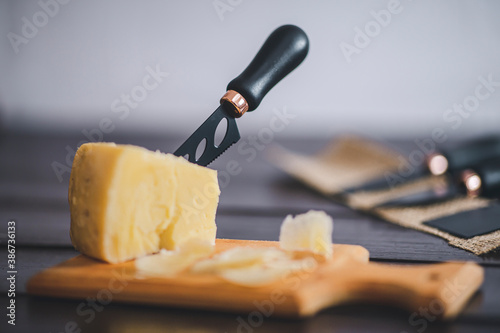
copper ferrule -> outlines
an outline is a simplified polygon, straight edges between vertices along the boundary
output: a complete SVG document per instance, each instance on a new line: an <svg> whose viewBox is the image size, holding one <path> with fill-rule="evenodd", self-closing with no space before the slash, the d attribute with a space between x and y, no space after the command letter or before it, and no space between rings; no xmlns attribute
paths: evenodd
<svg viewBox="0 0 500 333"><path fill-rule="evenodd" d="M464 185L468 196L475 197L480 195L482 186L482 182L480 177L477 173L470 169L468 169L463 171L460 175L460 180Z"/></svg>
<svg viewBox="0 0 500 333"><path fill-rule="evenodd" d="M449 166L447 158L443 155L438 153L433 153L427 157L427 165L429 170L431 174L436 176L444 174L448 169Z"/></svg>
<svg viewBox="0 0 500 333"><path fill-rule="evenodd" d="M237 92L233 90L228 90L221 99L220 103L228 102L233 106L234 110L234 116L237 118L241 117L249 108L249 106L246 100L242 95Z"/></svg>

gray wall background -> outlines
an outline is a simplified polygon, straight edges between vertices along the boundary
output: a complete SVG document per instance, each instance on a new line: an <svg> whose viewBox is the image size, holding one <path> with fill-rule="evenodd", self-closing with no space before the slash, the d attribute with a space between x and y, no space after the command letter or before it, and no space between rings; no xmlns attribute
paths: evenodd
<svg viewBox="0 0 500 333"><path fill-rule="evenodd" d="M280 136L315 136L326 137L346 132L385 137L405 137L428 136L434 128L442 128L453 136L468 136L498 132L500 124L500 86L483 99L469 116L459 116L461 124L448 109L474 96L479 77L492 76L493 81L500 82L500 1L460 1L400 0L399 13L392 15L389 23L377 30L373 11L379 13L391 6L392 1L307 1L221 0L175 1L73 0L59 6L55 14L54 0L40 0L45 4L51 4L52 16L36 14L43 10L39 1L1 0L0 5L0 105L2 126L9 131L78 132L99 127L101 119L110 118L116 132L152 132L185 135L195 129L216 108L228 82L243 70L271 31L282 24L296 24L305 30L310 39L310 53L303 64L270 92L257 111L242 118L239 125L244 135L269 124L275 108L297 115ZM138 89L147 73L147 66L169 73L167 77L125 116L123 112L113 112L112 104L124 106L119 97ZM347 61L341 50L342 43L355 44L356 28L364 30L365 26L373 29L370 43ZM23 17L33 24L39 23L38 32L15 52L9 39L9 32L23 37ZM216 6L227 11L218 14Z"/></svg>

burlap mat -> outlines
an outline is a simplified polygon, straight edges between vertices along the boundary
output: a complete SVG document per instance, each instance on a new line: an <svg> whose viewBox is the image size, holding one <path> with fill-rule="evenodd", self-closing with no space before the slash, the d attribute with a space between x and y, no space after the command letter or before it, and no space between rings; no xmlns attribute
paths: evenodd
<svg viewBox="0 0 500 333"><path fill-rule="evenodd" d="M353 193L345 194L346 202L350 207L363 210L367 210L376 206L397 198L420 192L427 190L431 190L440 187L442 188L446 186L448 182L445 176L427 176L392 188L380 190L368 191L358 191Z"/></svg>
<svg viewBox="0 0 500 333"><path fill-rule="evenodd" d="M349 188L361 185L378 178L383 177L386 172L396 172L399 165L398 154L386 147L370 141L353 137L344 137L336 140L320 152L312 157L294 153L276 145L272 146L269 150L268 158L277 166L289 174L322 193L328 195L338 194Z"/></svg>
<svg viewBox="0 0 500 333"><path fill-rule="evenodd" d="M399 165L398 154L385 146L366 140L354 137L344 137L335 140L319 153L312 156L307 156L291 152L279 146L273 146L269 151L268 157L271 162L290 175L330 198L340 200L353 208L370 212L390 222L403 226L432 234L447 240L449 244L469 251L477 255L483 254L500 246L500 230L468 239L460 238L421 223L437 218L488 206L491 201L486 199L478 198L458 198L448 201L425 206L386 208L377 208L376 206L393 199L440 186L446 186L446 177L427 176L389 189L374 191L358 191L351 193L344 192L346 189L358 187L382 176L389 172L396 172Z"/></svg>
<svg viewBox="0 0 500 333"><path fill-rule="evenodd" d="M454 236L448 233L426 225L422 224L423 222L465 211L472 210L488 206L492 201L481 198L474 198L460 197L450 201L424 206L397 208L374 208L373 212L386 220L402 226L426 232L438 236L447 240L449 244L469 251L477 255L483 254L492 250L500 246L500 229L488 234L476 236L472 238L466 239Z"/></svg>

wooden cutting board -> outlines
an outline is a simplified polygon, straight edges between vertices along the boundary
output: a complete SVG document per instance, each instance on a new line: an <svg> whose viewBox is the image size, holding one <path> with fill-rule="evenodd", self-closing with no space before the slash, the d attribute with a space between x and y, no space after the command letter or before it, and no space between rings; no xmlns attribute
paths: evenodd
<svg viewBox="0 0 500 333"><path fill-rule="evenodd" d="M307 316L331 306L349 302L373 302L403 307L412 312L421 308L428 309L435 315L444 318L452 318L460 312L483 281L483 269L475 263L454 262L426 265L396 265L369 263L369 251L360 246L339 244L334 246L333 259L319 263L315 270L303 270L266 286L256 287L246 287L232 284L216 276L183 273L171 278L138 278L132 261L119 264L109 264L80 255L39 273L30 279L27 286L28 293L35 295L81 299L92 298L104 305L111 301L209 309L245 313L257 311L279 316ZM216 253L236 246L277 247L277 242L216 239Z"/></svg>

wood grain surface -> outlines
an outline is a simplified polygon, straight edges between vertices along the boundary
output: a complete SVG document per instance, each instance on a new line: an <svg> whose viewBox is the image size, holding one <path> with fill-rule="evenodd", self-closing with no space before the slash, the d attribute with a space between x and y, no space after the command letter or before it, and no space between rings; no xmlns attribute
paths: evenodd
<svg viewBox="0 0 500 333"><path fill-rule="evenodd" d="M135 303L199 308L226 311L248 313L254 310L256 304L267 304L273 315L282 316L310 316L329 306L364 301L400 306L410 311L417 311L422 307L434 306L440 309L439 316L446 318L455 317L463 308L471 296L483 282L483 269L476 264L459 262L416 266L410 267L369 263L369 252L360 245L334 245L333 259L317 263L314 269L304 269L264 286L250 287L233 284L213 274L190 274L185 272L172 277L140 277L132 261L119 264L108 264L80 255L35 275L28 283L27 292L34 295L70 298L111 297L116 301ZM239 246L246 246L255 248L270 247L279 247L278 242L217 239L215 253Z"/></svg>
<svg viewBox="0 0 500 333"><path fill-rule="evenodd" d="M258 151L254 159L239 153L237 144L209 166L220 171L225 169L230 161L238 161L242 171L223 186L217 218L219 238L277 240L280 223L287 214L303 213L309 209L323 209L335 219L334 244L358 244L369 250L371 263L411 266L448 261L474 261L484 268L484 281L458 317L450 321L438 321L428 307L413 313L392 306L382 305L384 297L377 303L356 303L331 307L301 321L256 317L192 309L181 309L111 301L105 305L98 304L93 312L88 300L39 297L26 295L26 282L40 272L77 255L69 240L69 214L67 202L68 173L59 181L50 165L56 161L64 164L68 147L74 148L84 137L78 133L74 136L57 136L17 133L3 133L0 137L0 221L5 228L8 220L16 220L16 249L18 268L16 283L16 302L19 321L16 325L16 331L64 332L74 324L83 332L133 331L144 332L174 331L179 332L286 332L315 333L332 331L347 332L499 332L500 326L500 250L480 257L448 245L440 238L398 226L351 210L317 194L286 176L267 162L265 158L267 146ZM163 136L135 136L124 132L120 135L106 135L104 140L144 146L152 150L174 151L184 138ZM290 140L276 136L276 142L291 150L311 154L323 147L330 138ZM405 155L417 148L413 140L399 141L384 141ZM6 245L6 228L0 232L0 245ZM0 279L0 290L8 290L7 279ZM10 332L6 322L1 321L0 332ZM242 132L242 142L248 142L248 136ZM0 301L7 301L6 294L1 293ZM83 315L78 311L83 306L88 315Z"/></svg>

